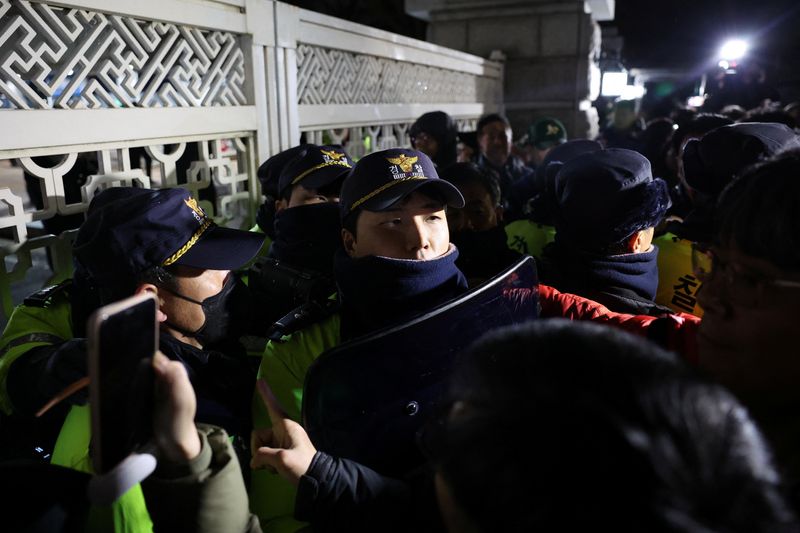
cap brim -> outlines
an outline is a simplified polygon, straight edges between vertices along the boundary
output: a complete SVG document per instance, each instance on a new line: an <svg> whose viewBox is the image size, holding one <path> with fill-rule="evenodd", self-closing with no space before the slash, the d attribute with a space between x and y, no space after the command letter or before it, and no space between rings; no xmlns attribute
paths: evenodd
<svg viewBox="0 0 800 533"><path fill-rule="evenodd" d="M260 250L265 238L264 234L216 226L211 226L201 237L186 253L176 260L175 264L203 269L220 270L236 270L247 264Z"/></svg>
<svg viewBox="0 0 800 533"><path fill-rule="evenodd" d="M446 206L457 208L463 208L465 204L464 198L456 187L447 181L440 179L420 179L401 182L385 190L366 201L357 207L372 211L380 211L386 209L421 187L429 186L436 189L443 194Z"/></svg>
<svg viewBox="0 0 800 533"><path fill-rule="evenodd" d="M534 147L541 150L551 148L565 143L567 141L564 139L557 139L553 140L546 140L535 142L533 143Z"/></svg>

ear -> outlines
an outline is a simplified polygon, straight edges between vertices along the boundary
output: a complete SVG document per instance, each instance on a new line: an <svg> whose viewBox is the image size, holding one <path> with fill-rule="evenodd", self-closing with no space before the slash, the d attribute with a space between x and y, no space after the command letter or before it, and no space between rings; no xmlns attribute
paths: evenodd
<svg viewBox="0 0 800 533"><path fill-rule="evenodd" d="M287 208L289 203L288 200L284 199L280 199L275 201L275 209L276 213L281 211Z"/></svg>
<svg viewBox="0 0 800 533"><path fill-rule="evenodd" d="M341 233L344 251L351 257L355 257L356 249L356 245L357 245L355 236L348 230L343 228Z"/></svg>
<svg viewBox="0 0 800 533"><path fill-rule="evenodd" d="M135 292L136 295L147 293L151 293L155 295L158 303L157 315L157 319L158 323L166 321L167 316L162 310L164 303L163 296L162 298L163 293L159 293L158 287L156 285L148 283L143 283L138 286Z"/></svg>
<svg viewBox="0 0 800 533"><path fill-rule="evenodd" d="M648 239L648 230L641 230L636 232L628 239L627 248L627 253L640 253L648 251L650 247L650 239Z"/></svg>

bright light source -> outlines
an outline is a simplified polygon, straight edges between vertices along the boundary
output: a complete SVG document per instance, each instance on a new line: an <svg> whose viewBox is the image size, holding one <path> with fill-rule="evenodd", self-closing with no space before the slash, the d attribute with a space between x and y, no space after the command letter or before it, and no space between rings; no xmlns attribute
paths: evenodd
<svg viewBox="0 0 800 533"><path fill-rule="evenodd" d="M596 64L592 63L590 66L590 82L589 99L593 101L597 99L600 95L601 91L601 82L602 74L600 68Z"/></svg>
<svg viewBox="0 0 800 533"><path fill-rule="evenodd" d="M726 60L720 60L718 63L719 68L726 70L730 68L730 63Z"/></svg>
<svg viewBox="0 0 800 533"><path fill-rule="evenodd" d="M643 86L631 85L626 85L623 90L620 96L621 100L633 100L638 99L643 97L645 93L645 89Z"/></svg>
<svg viewBox="0 0 800 533"><path fill-rule="evenodd" d="M605 72L603 75L601 91L602 96L620 96L627 85L628 76L626 72Z"/></svg>
<svg viewBox="0 0 800 533"><path fill-rule="evenodd" d="M705 96L699 95L701 96L695 96L689 97L687 102L688 106L696 108L698 108L702 107L705 101Z"/></svg>
<svg viewBox="0 0 800 533"><path fill-rule="evenodd" d="M747 53L749 46L747 42L739 39L735 39L725 42L720 50L720 59L728 61L734 61L743 58Z"/></svg>

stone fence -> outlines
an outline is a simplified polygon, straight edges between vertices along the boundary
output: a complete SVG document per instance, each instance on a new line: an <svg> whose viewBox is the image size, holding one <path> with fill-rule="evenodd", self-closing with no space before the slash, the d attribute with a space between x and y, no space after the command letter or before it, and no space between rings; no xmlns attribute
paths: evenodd
<svg viewBox="0 0 800 533"><path fill-rule="evenodd" d="M355 158L375 149L408 144L407 127L423 112L442 109L456 118L461 129L472 129L479 115L501 108L503 71L502 63L268 0L96 0L42 1L0 0L0 114L3 126L0 130L0 308L0 324L30 290L71 276L71 244L90 201L98 190L119 185L186 188L220 224L247 229L262 199L255 173L260 161L301 141L343 143Z"/></svg>

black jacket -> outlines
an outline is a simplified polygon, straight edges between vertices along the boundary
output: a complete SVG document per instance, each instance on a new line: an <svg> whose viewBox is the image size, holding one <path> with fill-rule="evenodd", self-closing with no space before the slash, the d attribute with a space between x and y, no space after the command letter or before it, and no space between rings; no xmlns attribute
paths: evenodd
<svg viewBox="0 0 800 533"><path fill-rule="evenodd" d="M322 452L317 452L306 474L300 478L295 504L295 518L310 523L315 532L373 532L439 532L445 530L438 511L434 489L432 472L428 469L417 472L408 480L404 481L383 476L365 466L350 460L332 457Z"/></svg>

